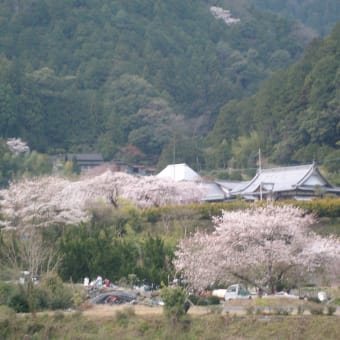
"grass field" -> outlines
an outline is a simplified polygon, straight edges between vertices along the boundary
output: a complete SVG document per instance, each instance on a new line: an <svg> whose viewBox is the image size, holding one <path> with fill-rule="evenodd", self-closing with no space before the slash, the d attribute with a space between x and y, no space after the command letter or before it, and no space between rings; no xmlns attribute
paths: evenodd
<svg viewBox="0 0 340 340"><path fill-rule="evenodd" d="M302 339L339 339L340 331L340 315L312 315L308 312L301 315L286 315L255 313L250 315L247 309L241 314L222 312L223 305L217 307L194 307L190 309L188 314L180 321L167 320L163 315L162 307L134 306L114 306L96 305L79 312L55 312L21 315L15 313L6 308L0 307L0 339L136 339L198 339Z"/></svg>

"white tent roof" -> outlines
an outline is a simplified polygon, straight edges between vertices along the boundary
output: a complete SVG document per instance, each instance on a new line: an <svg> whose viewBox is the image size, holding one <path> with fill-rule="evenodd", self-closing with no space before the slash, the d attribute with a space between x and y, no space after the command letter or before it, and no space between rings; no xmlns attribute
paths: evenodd
<svg viewBox="0 0 340 340"><path fill-rule="evenodd" d="M190 168L187 164L183 163L184 164L173 164L169 165L158 174L155 177L172 179L176 181L196 181L201 179L201 178L194 170Z"/></svg>

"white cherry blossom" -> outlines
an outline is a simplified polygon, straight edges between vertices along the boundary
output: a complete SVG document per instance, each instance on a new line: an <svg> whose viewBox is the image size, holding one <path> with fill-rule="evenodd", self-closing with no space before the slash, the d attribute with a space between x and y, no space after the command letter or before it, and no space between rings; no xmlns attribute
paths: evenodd
<svg viewBox="0 0 340 340"><path fill-rule="evenodd" d="M200 201L203 194L195 182L176 182L171 180L161 179L154 176L134 176L124 173L107 171L97 176L85 176L75 180L71 180L55 176L49 176L23 180L11 183L9 188L0 191L0 212L5 218L1 225L8 227L18 227L24 225L46 225L54 223L76 224L89 218L89 207L94 203L101 201L117 206L120 198L124 198L133 202L139 207L143 208L157 206L185 204Z"/></svg>
<svg viewBox="0 0 340 340"><path fill-rule="evenodd" d="M340 268L340 241L335 237L322 237L315 234L308 228L315 220L312 215L306 215L301 209L288 205L279 206L269 205L258 208L229 212L223 212L222 216L213 218L216 230L210 234L199 232L192 236L181 241L176 252L175 268L188 280L191 289L200 290L207 288L211 283L226 283L238 280L273 291L276 285L289 276L290 272L297 268L301 274L314 271L321 267L324 272Z"/></svg>

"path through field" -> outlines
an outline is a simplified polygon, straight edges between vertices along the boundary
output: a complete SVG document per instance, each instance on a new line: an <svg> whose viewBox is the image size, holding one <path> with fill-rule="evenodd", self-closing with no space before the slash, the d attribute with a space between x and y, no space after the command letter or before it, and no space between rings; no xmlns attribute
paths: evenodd
<svg viewBox="0 0 340 340"><path fill-rule="evenodd" d="M103 305L97 304L99 305L94 305L87 309L82 312L83 316L88 317L92 319L101 319L110 318L115 315L116 311L123 311L131 308L135 313L137 315L142 316L163 315L163 306L156 306L132 305ZM206 307L201 307L195 306L190 308L188 314L195 315L200 315L209 314L211 311L211 309Z"/></svg>
<svg viewBox="0 0 340 340"><path fill-rule="evenodd" d="M108 305L98 304L96 305L91 305L83 311L83 315L92 319L105 319L114 317L117 311L127 311L132 309L137 316L161 316L163 313L163 306L130 305L127 304L123 305ZM248 309L251 305L255 306L250 301L242 303L241 301L233 301L219 306L192 306L187 313L190 315L204 315L216 312L218 308L222 308L222 313L227 313L235 315L245 315L248 313ZM266 313L273 311L278 308L292 309L292 314L297 314L297 306L304 303L301 301L297 301L294 303L291 301L282 301L278 301L274 306L268 307L264 307L263 311ZM336 315L340 316L340 308L338 307L335 314ZM305 313L310 314L307 307Z"/></svg>

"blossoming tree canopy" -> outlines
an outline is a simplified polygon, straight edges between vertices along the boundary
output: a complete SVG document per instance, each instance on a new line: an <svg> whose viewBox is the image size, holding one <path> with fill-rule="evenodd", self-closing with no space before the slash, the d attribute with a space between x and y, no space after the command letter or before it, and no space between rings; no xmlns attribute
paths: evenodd
<svg viewBox="0 0 340 340"><path fill-rule="evenodd" d="M140 207L164 206L169 204L177 205L199 201L203 194L195 182L176 182L171 180L161 179L153 176L139 177L121 173L114 173L108 170L104 173L96 176L87 176L73 181L55 176L48 176L31 179L26 179L10 184L9 188L0 191L0 198L1 214L8 219L2 225L8 227L31 224L38 225L45 225L55 223L76 224L89 218L88 209L94 202L103 201L109 204L116 204L119 198L130 200Z"/></svg>
<svg viewBox="0 0 340 340"><path fill-rule="evenodd" d="M339 239L332 237L321 237L312 232L307 228L316 221L313 216L307 214L301 209L288 205L280 206L268 205L263 207L231 212L223 212L222 216L213 218L215 226L214 232L210 234L199 232L190 237L180 241L176 255L175 266L189 282L190 288L199 291L215 283L228 283L238 280L272 291L284 281L297 267L301 274L314 271L318 268L326 269L336 268L336 264L340 264L340 244Z"/></svg>
<svg viewBox="0 0 340 340"><path fill-rule="evenodd" d="M26 142L23 141L19 138L9 138L6 143L10 151L17 154L29 152L30 151L29 147Z"/></svg>

